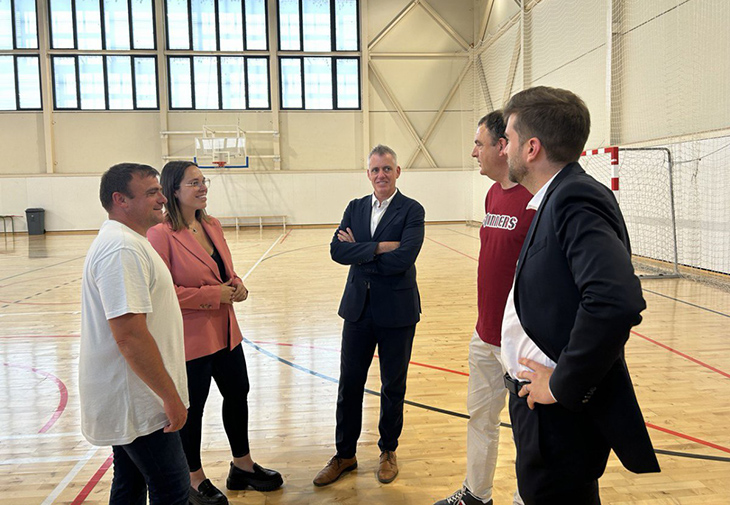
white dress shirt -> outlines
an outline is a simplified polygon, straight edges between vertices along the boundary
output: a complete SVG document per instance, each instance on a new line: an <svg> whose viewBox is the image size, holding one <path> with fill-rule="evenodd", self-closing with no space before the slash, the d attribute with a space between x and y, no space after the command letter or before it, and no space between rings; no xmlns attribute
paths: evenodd
<svg viewBox="0 0 730 505"><path fill-rule="evenodd" d="M376 229L384 214L388 207L398 190L397 190L387 199L382 202L383 203L379 202L374 193L372 196L371 205L372 205L371 218L370 225L371 237L373 236Z"/></svg>
<svg viewBox="0 0 730 505"><path fill-rule="evenodd" d="M517 316L514 298L514 282L508 297L504 313L502 327L502 360L506 371L512 378L517 379L517 373L521 371L533 371L527 367L519 363L519 358L528 358L550 368L555 368L557 364L541 351L525 332ZM543 185L528 203L527 209L536 210L540 207L550 184L560 172L557 172L547 183Z"/></svg>

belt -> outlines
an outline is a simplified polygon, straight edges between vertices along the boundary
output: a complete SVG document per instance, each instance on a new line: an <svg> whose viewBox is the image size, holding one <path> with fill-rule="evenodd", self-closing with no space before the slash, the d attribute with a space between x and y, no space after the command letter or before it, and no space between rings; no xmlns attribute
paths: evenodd
<svg viewBox="0 0 730 505"><path fill-rule="evenodd" d="M512 394L517 396L519 392L524 385L529 383L529 381L522 381L515 379L511 378L507 372L504 376L504 383L507 390Z"/></svg>

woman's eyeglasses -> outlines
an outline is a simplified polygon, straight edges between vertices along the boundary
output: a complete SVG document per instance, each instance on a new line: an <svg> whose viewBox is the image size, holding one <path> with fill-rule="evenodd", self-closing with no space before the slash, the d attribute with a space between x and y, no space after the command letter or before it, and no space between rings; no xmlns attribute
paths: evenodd
<svg viewBox="0 0 730 505"><path fill-rule="evenodd" d="M210 185L211 180L207 178L203 178L202 181L198 180L197 179L190 182L183 184L186 186L191 187L195 189L200 189L204 185L207 189Z"/></svg>

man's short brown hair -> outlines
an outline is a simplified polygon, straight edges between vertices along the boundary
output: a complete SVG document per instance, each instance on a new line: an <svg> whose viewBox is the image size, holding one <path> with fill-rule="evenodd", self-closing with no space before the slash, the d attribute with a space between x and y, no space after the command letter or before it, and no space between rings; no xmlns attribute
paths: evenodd
<svg viewBox="0 0 730 505"><path fill-rule="evenodd" d="M504 110L505 122L514 114L519 119L513 126L519 136L519 141L523 142L532 137L538 138L545 149L548 160L558 163L567 163L577 161L584 149L590 130L590 114L583 100L572 92L563 89L538 86L517 93L508 102Z"/></svg>

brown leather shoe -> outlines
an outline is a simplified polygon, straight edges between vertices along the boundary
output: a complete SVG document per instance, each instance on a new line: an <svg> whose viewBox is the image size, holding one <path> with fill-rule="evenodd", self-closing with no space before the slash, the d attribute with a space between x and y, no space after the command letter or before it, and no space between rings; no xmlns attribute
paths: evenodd
<svg viewBox="0 0 730 505"><path fill-rule="evenodd" d="M353 470L357 468L357 462L356 457L348 458L342 458L336 455L331 458L327 464L316 476L313 481L314 485L319 487L328 485L336 481L345 473Z"/></svg>
<svg viewBox="0 0 730 505"><path fill-rule="evenodd" d="M379 468L377 472L377 477L380 482L384 484L392 482L398 474L397 458L395 452L386 450L381 453L379 463Z"/></svg>

